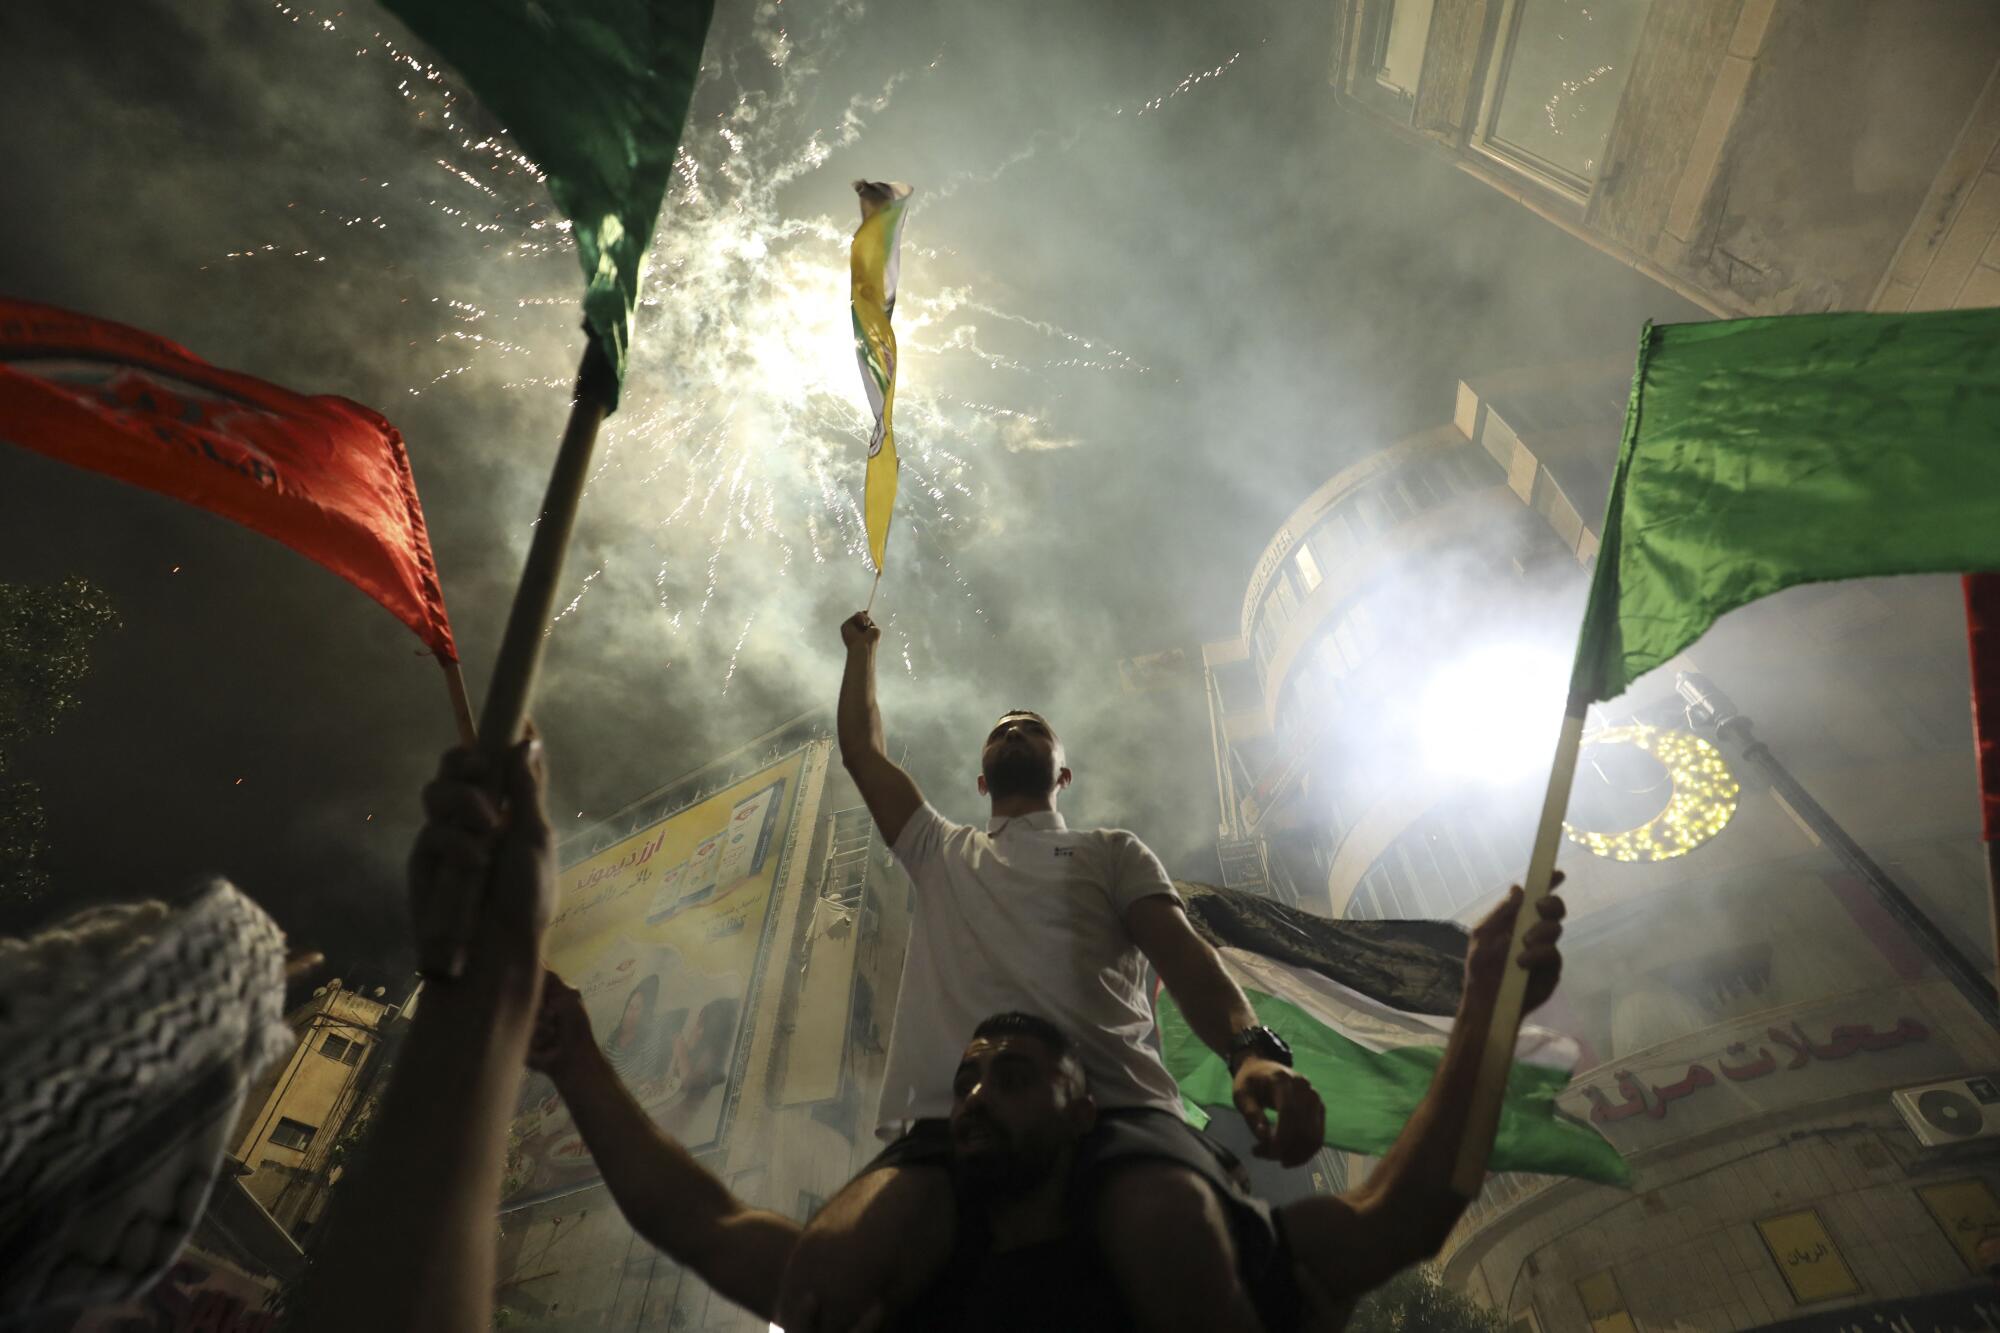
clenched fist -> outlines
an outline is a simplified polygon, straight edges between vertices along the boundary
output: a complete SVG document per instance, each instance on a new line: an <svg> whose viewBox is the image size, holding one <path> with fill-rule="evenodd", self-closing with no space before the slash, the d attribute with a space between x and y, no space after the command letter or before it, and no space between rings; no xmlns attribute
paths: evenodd
<svg viewBox="0 0 2000 1333"><path fill-rule="evenodd" d="M871 647L880 639L880 630L867 612L863 611L855 614L841 624L842 641L850 653L863 646Z"/></svg>

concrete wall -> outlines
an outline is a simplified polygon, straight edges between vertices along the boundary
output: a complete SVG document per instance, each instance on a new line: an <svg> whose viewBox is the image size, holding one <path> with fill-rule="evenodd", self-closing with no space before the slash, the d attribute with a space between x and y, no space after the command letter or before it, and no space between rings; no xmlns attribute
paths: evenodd
<svg viewBox="0 0 2000 1333"><path fill-rule="evenodd" d="M1583 198L1477 149L1480 96L1505 48L1501 0L1437 0L1412 112L1383 107L1369 96L1356 57L1375 0L1348 0L1334 67L1334 83L1360 113L1456 159L1460 167L1519 203L1721 316L2000 304L2000 256L1991 251L2000 213L2000 176L1990 172L2000 128L1993 74L2000 65L2000 8L1981 0L1886 4L1870 0L1678 0L1650 5L1597 179Z"/></svg>
<svg viewBox="0 0 2000 1333"><path fill-rule="evenodd" d="M1878 1100L1868 1105L1826 1109L1717 1144L1691 1147L1649 1167L1640 1188L1628 1195L1598 1187L1569 1191L1514 1222L1475 1259L1463 1251L1446 1265L1446 1281L1479 1291L1512 1317L1530 1309L1542 1333L1586 1333L1593 1328L1577 1284L1608 1270L1635 1326L1650 1333L1712 1333L1753 1328L1808 1312L1952 1289L1977 1279L1975 1271L1916 1190L1928 1184L1976 1178L2000 1194L2000 1152L1988 1146L1933 1156L1922 1153L1894 1113ZM1798 1301L1756 1222L1813 1208L1861 1289L1855 1296L1808 1303Z"/></svg>
<svg viewBox="0 0 2000 1333"><path fill-rule="evenodd" d="M1883 310L1917 310L2000 306L2000 246L1994 239L2000 224L2000 81L1990 76L1949 151L1875 296L1871 308Z"/></svg>
<svg viewBox="0 0 2000 1333"><path fill-rule="evenodd" d="M328 1154L342 1132L390 1007L382 1000L341 988L320 993L289 1018L300 1040L291 1057L250 1093L233 1139L233 1154L253 1170L245 1186L265 1207L282 1212L281 1220L291 1225L305 1218L297 1212L298 1196L323 1173ZM282 1119L313 1127L314 1137L302 1150L272 1141ZM352 1064L327 1056L322 1049L329 1035L356 1044ZM313 1189L316 1198L325 1191Z"/></svg>
<svg viewBox="0 0 2000 1333"><path fill-rule="evenodd" d="M1865 0L1788 0L1776 6L1754 50L1740 29L1724 73L1743 70L1740 96L1725 76L1716 96L1739 101L1709 181L1689 181L1685 253L1666 247L1656 257L1702 286L1729 293L1745 309L1759 314L1866 308L1996 65L2000 47L2000 10L1982 0L1927 0L1925 4L1884 6Z"/></svg>

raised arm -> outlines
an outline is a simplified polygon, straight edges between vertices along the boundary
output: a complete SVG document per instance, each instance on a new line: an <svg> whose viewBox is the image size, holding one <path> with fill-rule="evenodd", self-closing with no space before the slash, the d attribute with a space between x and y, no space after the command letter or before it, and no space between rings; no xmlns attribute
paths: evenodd
<svg viewBox="0 0 2000 1333"><path fill-rule="evenodd" d="M837 730L843 764L861 792L864 801L888 845L894 846L909 820L923 804L923 796L912 778L888 757L875 691L875 655L881 632L866 612L860 612L842 623L841 632L847 655L837 711Z"/></svg>
<svg viewBox="0 0 2000 1333"><path fill-rule="evenodd" d="M496 1255L494 1233L509 1122L516 1103L542 976L538 953L554 895L552 842L541 800L543 784L539 741L514 748L499 773L476 751L452 751L423 797L427 819L410 861L410 883L417 920L434 916L436 901L461 899L464 882L485 878L485 891L461 978L426 985L368 1146L342 1186L344 1200L295 1297L293 1326L308 1333L360 1330L486 1333L491 1328Z"/></svg>
<svg viewBox="0 0 2000 1333"><path fill-rule="evenodd" d="M1499 986L1522 897L1519 887L1474 929L1467 957L1465 985L1457 1018L1428 1092L1378 1167L1360 1187L1340 1196L1301 1200L1285 1207L1285 1223L1295 1260L1324 1299L1336 1303L1354 1299L1404 1268L1435 1256L1471 1201L1452 1190L1450 1180L1465 1130L1467 1109L1480 1062L1482 1036ZM1527 932L1518 964L1531 970L1525 1007L1533 1010L1549 997L1560 975L1559 941L1564 904L1552 894L1538 905L1541 919Z"/></svg>
<svg viewBox="0 0 2000 1333"><path fill-rule="evenodd" d="M1231 1051L1231 1037L1261 1022L1239 986L1228 973L1215 949L1195 932L1177 898L1162 893L1137 899L1124 913L1128 935L1152 965L1196 1035L1231 1066L1234 1101L1257 1140L1256 1155L1275 1159L1289 1167L1304 1164L1320 1146L1324 1135L1324 1105L1308 1080L1282 1063L1251 1050ZM1267 1113L1277 1112L1275 1124Z"/></svg>
<svg viewBox="0 0 2000 1333"><path fill-rule="evenodd" d="M779 1282L801 1230L800 1224L777 1214L748 1207L651 1120L619 1079L593 1037L579 993L550 972L544 976L541 1008L528 1055L528 1065L549 1075L558 1088L616 1203L635 1231L724 1296L767 1321L773 1318Z"/></svg>

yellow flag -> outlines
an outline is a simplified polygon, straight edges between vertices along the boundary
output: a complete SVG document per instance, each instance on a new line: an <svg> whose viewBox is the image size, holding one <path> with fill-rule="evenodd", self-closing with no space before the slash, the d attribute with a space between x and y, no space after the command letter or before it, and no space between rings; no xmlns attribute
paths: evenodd
<svg viewBox="0 0 2000 1333"><path fill-rule="evenodd" d="M891 323L898 281L900 234L911 187L906 184L860 181L855 183L863 218L851 245L852 316L857 359L876 422L869 443L864 512L869 549L878 577L883 571L888 530L897 490L898 465L891 421L895 389L896 343Z"/></svg>

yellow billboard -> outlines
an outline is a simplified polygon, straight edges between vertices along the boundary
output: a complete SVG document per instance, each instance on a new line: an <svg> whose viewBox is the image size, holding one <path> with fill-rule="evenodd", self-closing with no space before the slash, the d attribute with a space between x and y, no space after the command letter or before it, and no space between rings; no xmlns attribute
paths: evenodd
<svg viewBox="0 0 2000 1333"><path fill-rule="evenodd" d="M714 1146L721 1136L732 1067L798 797L803 751L649 826L559 873L558 903L543 951L549 966L581 991L597 1042L639 1103L669 1135L695 1153ZM531 1074L510 1137L502 1207L516 1207L593 1183L600 1175L550 1081Z"/></svg>

